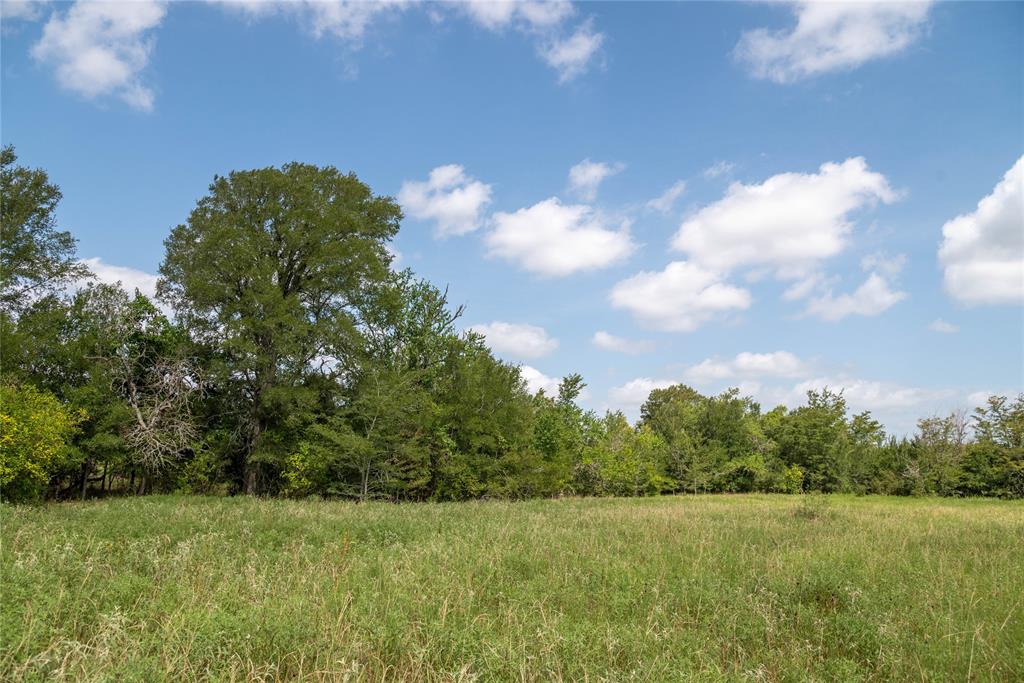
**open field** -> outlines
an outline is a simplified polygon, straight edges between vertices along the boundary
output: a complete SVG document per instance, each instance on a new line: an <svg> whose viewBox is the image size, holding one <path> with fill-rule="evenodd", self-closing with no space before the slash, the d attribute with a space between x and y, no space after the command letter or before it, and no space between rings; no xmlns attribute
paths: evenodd
<svg viewBox="0 0 1024 683"><path fill-rule="evenodd" d="M796 497L754 495L394 505L236 498L156 497L2 509L2 618L0 679L7 680L559 680L1024 680L1024 503L1000 501L831 497L823 506L808 506Z"/></svg>

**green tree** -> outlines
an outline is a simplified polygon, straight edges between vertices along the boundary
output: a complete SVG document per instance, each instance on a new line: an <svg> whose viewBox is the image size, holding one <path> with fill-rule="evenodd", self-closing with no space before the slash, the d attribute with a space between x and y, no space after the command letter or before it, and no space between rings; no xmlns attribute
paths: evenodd
<svg viewBox="0 0 1024 683"><path fill-rule="evenodd" d="M398 230L402 212L392 198L377 196L353 174L344 175L334 168L294 163L281 167L239 172L216 178L185 224L175 227L167 240L159 290L197 342L211 347L211 378L229 398L223 405L234 406L234 471L246 493L273 487L269 475L295 447L302 430L311 423L317 409L343 378L350 359L361 346L360 328L370 286L387 278L390 258L385 246Z"/></svg>
<svg viewBox="0 0 1024 683"><path fill-rule="evenodd" d="M919 490L923 486L923 492L942 495L954 494L960 475L961 462L967 449L969 437L969 425L965 411L953 411L948 416L932 416L918 421L918 433L915 438L917 458L912 475L920 478Z"/></svg>
<svg viewBox="0 0 1024 683"><path fill-rule="evenodd" d="M780 458L788 465L796 465L804 471L804 489L828 492L843 490L848 480L848 459L849 437L846 418L847 404L841 393L832 392L826 388L820 391L808 391L808 403L788 413L782 420L776 435Z"/></svg>
<svg viewBox="0 0 1024 683"><path fill-rule="evenodd" d="M850 448L848 457L850 486L858 493L876 492L881 485L880 481L885 470L881 449L886 437L883 427L867 410L855 415L849 425L849 434Z"/></svg>
<svg viewBox="0 0 1024 683"><path fill-rule="evenodd" d="M35 302L22 313L12 334L5 338L4 351L0 360L4 374L52 393L66 406L85 415L71 440L68 456L61 461L67 469L61 476L70 484L61 494L84 496L90 474L102 469L101 482L109 471L131 467L131 454L123 438L124 430L131 420L129 407L115 388L110 363L136 325L144 324L133 311L133 299L116 285L92 284L80 290L68 301L51 294Z"/></svg>
<svg viewBox="0 0 1024 683"><path fill-rule="evenodd" d="M653 495L669 488L671 482L664 474L666 444L662 438L646 425L634 429L621 412L609 412L599 423L599 436L584 448L581 465L574 470L580 487L585 493L625 496Z"/></svg>
<svg viewBox="0 0 1024 683"><path fill-rule="evenodd" d="M33 301L46 294L56 292L69 283L88 275L88 269L75 258L76 242L69 232L57 230L55 212L61 197L60 189L50 181L45 171L16 165L17 157L12 146L5 146L0 151L0 315L15 315Z"/></svg>
<svg viewBox="0 0 1024 683"><path fill-rule="evenodd" d="M1012 402L1006 396L990 396L987 400L985 405L975 409L973 417L973 426L977 441L988 442L1009 448L1024 448L1024 394L1019 394Z"/></svg>
<svg viewBox="0 0 1024 683"><path fill-rule="evenodd" d="M639 426L649 428L666 443L666 474L678 484L681 489L695 493L708 490L714 479L720 454L711 454L704 446L700 423L704 407L705 397L690 387L679 384L665 388L652 390L641 408Z"/></svg>
<svg viewBox="0 0 1024 683"><path fill-rule="evenodd" d="M367 369L359 380L353 398L341 412L310 428L297 453L289 459L284 475L292 492L329 494L355 497L362 500L385 495L395 498L417 496L429 482L429 435L431 411L428 394L418 385L417 370L374 368Z"/></svg>

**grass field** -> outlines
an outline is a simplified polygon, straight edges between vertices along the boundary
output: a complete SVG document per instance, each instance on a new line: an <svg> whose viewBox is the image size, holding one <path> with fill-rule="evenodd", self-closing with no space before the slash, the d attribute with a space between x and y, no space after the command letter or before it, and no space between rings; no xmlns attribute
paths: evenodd
<svg viewBox="0 0 1024 683"><path fill-rule="evenodd" d="M1024 680L1024 504L1017 502L834 497L809 507L795 496L713 496L395 505L189 497L155 497L2 509L2 603L0 680L575 680L606 681L645 680Z"/></svg>

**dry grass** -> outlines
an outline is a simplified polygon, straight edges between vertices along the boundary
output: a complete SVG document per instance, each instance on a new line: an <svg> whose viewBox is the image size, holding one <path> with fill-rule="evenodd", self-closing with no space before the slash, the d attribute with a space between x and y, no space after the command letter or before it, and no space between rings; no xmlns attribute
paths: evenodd
<svg viewBox="0 0 1024 683"><path fill-rule="evenodd" d="M797 497L771 496L696 497L397 505L174 497L112 500L81 504L2 508L0 678L7 680L401 680L405 681L540 680L1024 680L1024 503L833 497L811 516Z"/></svg>

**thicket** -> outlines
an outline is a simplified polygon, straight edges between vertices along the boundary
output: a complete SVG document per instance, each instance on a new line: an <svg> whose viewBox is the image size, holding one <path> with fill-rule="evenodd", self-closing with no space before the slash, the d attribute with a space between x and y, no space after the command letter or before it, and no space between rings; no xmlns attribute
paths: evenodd
<svg viewBox="0 0 1024 683"><path fill-rule="evenodd" d="M420 500L755 491L1024 496L1024 397L992 397L970 417L962 413L923 419L914 438L892 438L868 412L851 415L841 393L809 391L806 406L765 411L735 389L711 397L682 385L652 391L635 426L619 412L599 416L577 405L584 379L567 375L554 396L529 392L518 368L495 358L479 335L457 329L462 310L449 304L446 293L408 271L394 272L387 246L399 229L401 210L392 198L376 195L353 174L297 163L218 176L186 220L166 238L157 302L93 280L75 254L75 239L55 224L59 190L42 170L19 167L12 147L2 149L2 217L0 247L0 493L10 500L167 491Z"/></svg>

